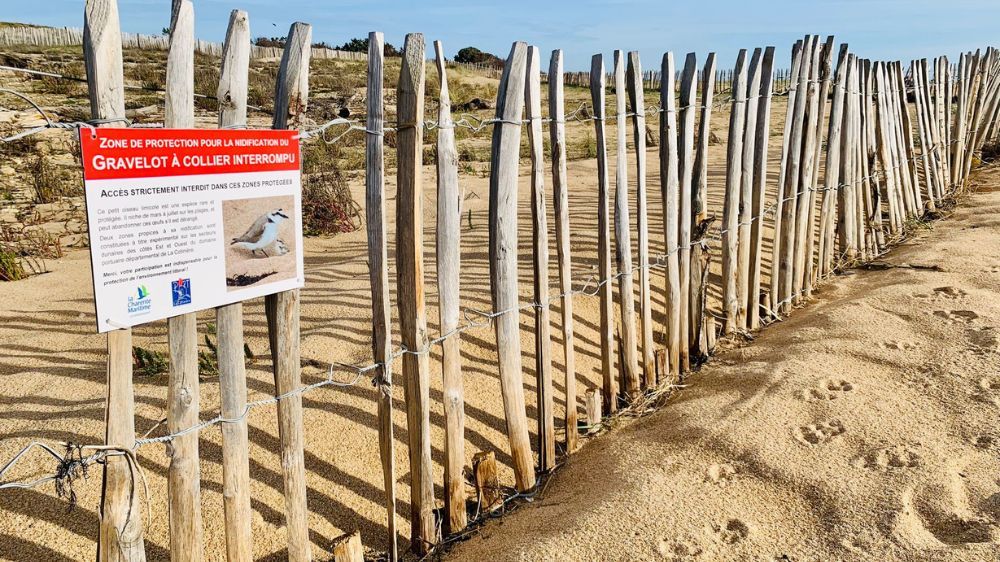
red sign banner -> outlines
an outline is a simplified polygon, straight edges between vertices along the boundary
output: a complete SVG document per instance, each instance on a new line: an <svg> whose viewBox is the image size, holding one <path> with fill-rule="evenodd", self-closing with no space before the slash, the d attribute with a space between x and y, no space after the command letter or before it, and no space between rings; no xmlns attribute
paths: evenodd
<svg viewBox="0 0 1000 562"><path fill-rule="evenodd" d="M112 128L84 129L80 131L85 180L93 180L261 172L298 170L300 166L300 150L296 131L288 130L186 129L144 129Z"/></svg>

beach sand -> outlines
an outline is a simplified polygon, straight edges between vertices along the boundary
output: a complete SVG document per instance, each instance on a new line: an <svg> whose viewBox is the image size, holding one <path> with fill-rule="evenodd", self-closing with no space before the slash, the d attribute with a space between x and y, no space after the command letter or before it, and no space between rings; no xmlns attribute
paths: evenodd
<svg viewBox="0 0 1000 562"><path fill-rule="evenodd" d="M823 286L812 304L765 331L750 345L725 351L690 378L661 411L593 440L580 454L572 456L547 486L543 498L494 523L451 553L450 560L943 560L982 561L1000 559L1000 345L1000 220L1000 168L980 175L985 191L968 197L950 218L936 223L883 260L889 270L853 272Z"/></svg>

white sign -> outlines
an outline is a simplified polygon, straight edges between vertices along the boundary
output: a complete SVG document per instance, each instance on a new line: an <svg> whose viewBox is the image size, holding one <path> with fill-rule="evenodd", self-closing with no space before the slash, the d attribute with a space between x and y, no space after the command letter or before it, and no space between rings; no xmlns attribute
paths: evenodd
<svg viewBox="0 0 1000 562"><path fill-rule="evenodd" d="M82 129L80 130L98 332L105 332L296 288L303 286L300 154L296 131L248 130Z"/></svg>

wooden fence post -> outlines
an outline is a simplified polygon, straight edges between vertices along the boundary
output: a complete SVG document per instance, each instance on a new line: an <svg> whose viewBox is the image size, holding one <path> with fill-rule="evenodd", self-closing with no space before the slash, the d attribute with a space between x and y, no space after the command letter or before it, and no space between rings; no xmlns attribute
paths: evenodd
<svg viewBox="0 0 1000 562"><path fill-rule="evenodd" d="M894 154L896 159L896 167L895 171L900 181L902 199L906 210L906 217L916 217L919 211L918 204L916 200L905 149L905 138L906 134L903 129L903 122L902 113L905 108L900 106L899 99L899 88L896 82L896 63L892 62L886 64L884 68L889 97L887 101L889 105L890 117L892 128Z"/></svg>
<svg viewBox="0 0 1000 562"><path fill-rule="evenodd" d="M527 50L526 43L515 41L507 58L499 87L491 151L489 223L491 292L495 317L498 363L508 434L517 490L526 491L535 486L534 471L526 416L520 346L517 265L518 234L517 229L517 185Z"/></svg>
<svg viewBox="0 0 1000 562"><path fill-rule="evenodd" d="M366 128L366 211L367 243L373 317L372 344L374 361L379 365L376 375L379 381L377 388L377 412L379 428L379 454L382 467L389 540L389 561L394 562L398 559L398 536L396 510L394 444L392 413L392 380L391 317L386 224L384 166L384 96L383 87L384 65L384 38L382 32L369 32Z"/></svg>
<svg viewBox="0 0 1000 562"><path fill-rule="evenodd" d="M776 191L777 195L774 216L771 269L769 283L772 306L768 307L776 314L780 313L777 305L781 300L779 296L781 292L781 277L780 263L782 255L785 225L784 218L788 212L785 208L789 206L790 200L787 188L790 155L792 144L792 131L795 120L795 109L798 103L799 94L798 87L799 76L802 72L805 57L803 40L799 40L793 45L784 127L781 157L779 167L779 177Z"/></svg>
<svg viewBox="0 0 1000 562"><path fill-rule="evenodd" d="M693 216L692 206L697 188L694 169L698 162L694 157L696 104L697 96L697 61L695 53L687 53L680 85L680 150L678 158L678 166L680 173L678 244L680 294L679 305L679 346L678 373L690 371L690 351L692 314L691 295L692 276L691 269L692 252L691 231ZM714 71L706 64L705 72L701 74L702 88L707 88Z"/></svg>
<svg viewBox="0 0 1000 562"><path fill-rule="evenodd" d="M198 432L173 438L168 448L170 459L168 468L169 540L172 560L201 560L203 552L201 519ZM170 359L167 405L167 431L174 433L197 424L199 420L200 401L199 396L197 322L195 313L189 313L167 319ZM191 0L177 0L174 5L176 10L172 23L167 64L164 125L168 128L192 128L194 124L194 14Z"/></svg>
<svg viewBox="0 0 1000 562"><path fill-rule="evenodd" d="M936 178L932 171L932 163L928 148L932 144L928 139L928 125L925 112L926 105L923 95L923 86L919 60L913 59L910 65L910 71L913 81L918 130L918 137L927 198L927 209L932 212L936 210L935 184Z"/></svg>
<svg viewBox="0 0 1000 562"><path fill-rule="evenodd" d="M639 377L637 370L638 359L635 314L633 268L631 253L631 235L628 187L627 158L627 130L625 78L625 64L622 50L614 50L614 71L616 106L616 168L614 228L615 232L615 257L618 280L618 287L620 314L620 339L623 352L621 356L624 390L629 400L634 400L640 391Z"/></svg>
<svg viewBox="0 0 1000 562"><path fill-rule="evenodd" d="M607 167L607 159L605 109L605 78L603 56L598 54L592 57L590 76L590 85L595 131L598 174L598 248L600 311L600 329L604 409L609 414L617 411L617 382L613 374L613 352L614 344L611 325L613 313L609 212L609 185Z"/></svg>
<svg viewBox="0 0 1000 562"><path fill-rule="evenodd" d="M636 154L636 183L638 252L640 287L640 319L642 348L640 353L645 387L650 388L656 386L656 372L654 354L653 332L650 287L651 266L649 258L649 235L646 184L646 124L641 64L638 52L633 51L628 54L626 77L628 94L633 118L634 143Z"/></svg>
<svg viewBox="0 0 1000 562"><path fill-rule="evenodd" d="M775 300L779 304L775 312L788 312L792 305L794 291L793 286L794 271L793 266L796 245L795 240L797 231L798 203L801 195L799 191L801 170L802 150L806 108L809 101L808 91L811 74L811 65L816 41L814 36L807 36L803 42L801 57L801 67L798 78L797 88L789 146L788 165L785 178L782 214L781 253L778 264L779 278L779 291Z"/></svg>
<svg viewBox="0 0 1000 562"><path fill-rule="evenodd" d="M792 278L791 285L794 302L800 302L805 295L807 283L805 263L807 259L808 241L811 235L815 193L813 168L816 157L816 145L819 141L818 127L820 110L819 83L822 78L820 68L823 51L830 50L819 44L819 36L813 36L811 43L809 74L805 102L806 112L802 125L802 151L799 171L794 238L794 251L791 264L792 270Z"/></svg>
<svg viewBox="0 0 1000 562"><path fill-rule="evenodd" d="M935 87L935 100L937 120L937 127L939 131L939 136L944 142L939 148L945 173L946 190L948 195L952 195L954 185L951 179L951 149L952 133L950 125L951 121L952 99L952 83L951 68L946 56L940 56L936 61L934 77Z"/></svg>
<svg viewBox="0 0 1000 562"><path fill-rule="evenodd" d="M286 523L288 538L288 557L291 562L304 562L311 559L304 459L304 438L302 400L301 395L292 395L279 401L277 407L286 511ZM275 382L275 395L280 396L301 387L299 310L300 306L299 289L265 296L265 306ZM311 25L299 22L291 24L280 65L274 103L273 129L284 129L296 126L307 107L309 64L311 52Z"/></svg>
<svg viewBox="0 0 1000 562"><path fill-rule="evenodd" d="M577 397L575 369L572 270L571 264L570 243L569 203L567 186L565 112L563 74L563 56L561 50L554 50L551 56L549 70L549 114L552 121L549 126L552 161L554 212L560 289L562 296L562 324L564 343L565 381L565 417L566 453L572 453L578 447L577 410Z"/></svg>
<svg viewBox="0 0 1000 562"><path fill-rule="evenodd" d="M741 49L736 60L736 69L732 93L732 105L727 145L727 167L722 238L722 257L723 311L725 315L724 333L731 334L741 327L738 322L739 299L737 292L737 278L740 194L741 190L743 144L745 131L747 90L746 84L747 70L747 49Z"/></svg>
<svg viewBox="0 0 1000 562"><path fill-rule="evenodd" d="M874 221L871 215L879 215L873 212L877 206L871 194L872 178L869 172L869 153L864 147L866 121L869 117L868 89L870 60L856 61L857 71L852 79L851 91L856 93L855 97L854 130L853 134L854 142L853 163L855 178L854 198L857 210L855 222L856 230L855 239L857 247L857 257L861 260L869 259L877 252L869 250L872 237L870 233L877 227L877 216Z"/></svg>
<svg viewBox="0 0 1000 562"><path fill-rule="evenodd" d="M803 288L805 298L811 297L813 287L817 280L815 276L816 267L814 259L817 248L815 222L816 204L819 197L817 187L819 179L820 160L822 156L823 128L826 122L826 102L828 98L831 80L831 66L834 43L834 37L829 35L822 49L819 76L820 81L814 136L812 144L812 161L810 166L808 215L806 219L806 244L804 254ZM825 201L826 192L822 194Z"/></svg>
<svg viewBox="0 0 1000 562"><path fill-rule="evenodd" d="M431 453L429 379L428 337L424 295L422 166L425 70L425 47L423 34L409 33L404 40L404 55L397 92L398 115L397 204L397 295L403 347L411 352L403 355L411 479L411 551L422 556L437 542L434 512L433 463Z"/></svg>
<svg viewBox="0 0 1000 562"><path fill-rule="evenodd" d="M434 41L435 57L440 85L437 144L437 269L439 300L440 332L450 336L442 342L443 399L446 425L445 468L445 510L447 514L445 530L447 535L461 530L467 525L466 500L463 475L464 465L464 394L461 365L461 335L458 331L460 302L460 231L462 194L458 182L458 155L456 150L446 69L442 43Z"/></svg>
<svg viewBox="0 0 1000 562"><path fill-rule="evenodd" d="M707 202L708 190L708 150L713 99L714 95L716 59L715 53L709 53L705 64L698 141L694 167L694 177L691 196L692 229L700 230L700 225L708 216ZM706 288L703 283L705 264L702 243L697 242L690 248L689 273L690 285L688 297L689 311L689 345L701 358L708 353L704 344L702 316L702 295ZM682 356L682 368L686 371L690 371L690 360L689 356Z"/></svg>
<svg viewBox="0 0 1000 562"><path fill-rule="evenodd" d="M856 192L852 167L854 156L854 146L852 142L853 129L852 125L856 104L857 95L853 89L854 81L858 67L856 58L853 53L849 53L845 73L845 97L843 112L842 130L840 148L841 152L839 170L840 182L838 192L838 224L837 228L839 245L839 255L853 261L855 255L854 242L856 231L856 216L854 198Z"/></svg>
<svg viewBox="0 0 1000 562"><path fill-rule="evenodd" d="M951 147L951 182L957 191L962 188L961 167L959 163L964 150L965 136L965 120L967 93L968 55L964 54L959 57L959 76L957 92L957 111L954 118L953 137L954 143ZM951 96L947 96L950 104ZM951 115L950 110L947 115Z"/></svg>
<svg viewBox="0 0 1000 562"><path fill-rule="evenodd" d="M538 450L539 469L547 472L555 467L554 401L551 365L550 310L548 268L548 233L544 186L544 151L542 131L540 69L540 49L532 45L527 51L525 105L528 121L528 136L531 159L531 178L534 298L537 305L535 309L536 384L537 388L538 432L539 445Z"/></svg>
<svg viewBox="0 0 1000 562"><path fill-rule="evenodd" d="M764 52L762 64L762 80L760 85L758 107L756 118L755 133L756 137L753 176L752 207L751 216L755 218L750 231L750 258L751 272L749 278L749 288L747 309L748 317L748 329L755 330L760 327L761 284L761 266L763 250L763 231L768 165L768 148L770 133L770 122L771 100L774 83L773 69L774 47L767 47Z"/></svg>
<svg viewBox="0 0 1000 562"><path fill-rule="evenodd" d="M913 138L913 128L912 121L907 104L907 96L901 63L898 61L893 64L893 79L897 94L896 100L900 117L900 126L902 130L903 144L902 148L906 164L905 170L911 187L914 204L918 216L922 214L924 204L919 182L919 177L914 157L915 153Z"/></svg>
<svg viewBox="0 0 1000 562"><path fill-rule="evenodd" d="M665 304L666 343L670 376L675 381L679 376L681 337L681 291L679 265L679 227L680 167L678 155L678 134L675 91L675 65L672 52L666 52L663 57L661 67L662 80L660 94L661 102L659 156L661 191L663 206L664 249L666 256L666 289ZM692 90L695 65L686 63L683 84ZM690 171L684 177L690 187ZM690 165L690 150L685 161ZM693 124L688 130L693 130Z"/></svg>
<svg viewBox="0 0 1000 562"><path fill-rule="evenodd" d="M970 174L974 155L979 149L978 139L981 121L986 107L986 102L989 96L987 80L989 76L988 72L993 62L992 57L992 50L987 50L986 56L981 56L977 49L978 69L974 90L974 103L972 109L972 116L968 132L968 139L966 151L964 158L964 175L967 179ZM902 76L899 72L898 80L902 83Z"/></svg>
<svg viewBox="0 0 1000 562"><path fill-rule="evenodd" d="M217 339L221 414L224 418L240 420L221 424L222 437L223 493L227 562L251 562L253 547L250 493L248 427L244 415L247 402L246 367L244 348L243 315L242 302L238 302L216 308ZM248 14L240 10L232 10L221 59L220 79L216 95L219 101L218 127L223 128L243 128L247 123L248 77L251 41Z"/></svg>
<svg viewBox="0 0 1000 562"><path fill-rule="evenodd" d="M888 204L891 231L895 234L900 231L904 218L898 195L898 186L894 160L892 156L891 135L889 131L888 114L888 89L885 83L884 66L881 62L874 64L873 73L874 82L878 90L876 101L878 106L877 119L877 125L879 134L878 145L878 151L885 177L886 196Z"/></svg>
<svg viewBox="0 0 1000 562"><path fill-rule="evenodd" d="M829 272L832 264L828 260L827 255L833 256L832 251L834 218L836 198L840 180L841 140L844 107L846 95L847 44L842 44L836 71L830 117L828 125L824 183L824 196L822 204L819 250L818 276L823 277Z"/></svg>
<svg viewBox="0 0 1000 562"><path fill-rule="evenodd" d="M83 43L92 119L116 119L125 117L122 48L117 4L116 0L87 0L85 6ZM137 491L140 484L123 454L106 457L104 465L99 523L98 558L100 562L113 561L144 562L145 558L140 497ZM107 393L105 412L105 444L130 450L135 444L134 397L132 374L132 329L120 329L108 332Z"/></svg>
<svg viewBox="0 0 1000 562"><path fill-rule="evenodd" d="M946 195L947 187L944 164L941 154L943 141L937 119L936 100L932 100L931 93L929 66L927 59L922 59L920 66L922 90L922 95L925 107L925 118L928 129L928 156L933 162L933 174L935 178L935 201L940 204Z"/></svg>
<svg viewBox="0 0 1000 562"><path fill-rule="evenodd" d="M860 98L860 112L863 122L860 134L859 145L862 173L867 185L862 185L864 216L858 226L858 237L867 254L871 256L877 255L884 246L884 235L882 227L882 210L881 187L878 176L874 174L875 134L875 121L872 104L873 80L872 81L871 61L866 59L860 65L858 77L860 84L858 94Z"/></svg>
<svg viewBox="0 0 1000 562"><path fill-rule="evenodd" d="M748 311L750 287L750 276L751 236L752 224L763 219L752 214L753 202L755 159L757 155L756 144L757 138L756 129L761 77L763 49L755 48L750 63L746 92L745 125L741 134L743 138L738 223L738 245L736 279L738 306L736 319L738 328L744 330L749 328L749 318Z"/></svg>

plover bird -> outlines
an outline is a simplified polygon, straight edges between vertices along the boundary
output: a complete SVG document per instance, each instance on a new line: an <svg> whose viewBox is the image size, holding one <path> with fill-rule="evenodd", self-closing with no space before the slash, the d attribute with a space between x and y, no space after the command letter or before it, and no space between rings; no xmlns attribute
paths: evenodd
<svg viewBox="0 0 1000 562"><path fill-rule="evenodd" d="M267 257L269 257L265 249L277 241L278 229L281 222L289 218L280 208L258 218L243 235L232 240L231 245L248 250L254 255L259 250Z"/></svg>

